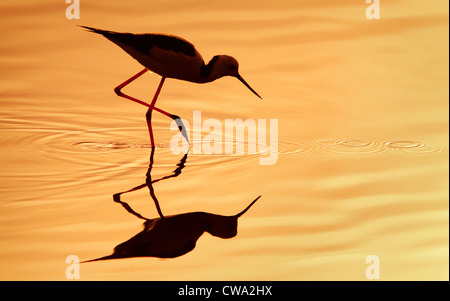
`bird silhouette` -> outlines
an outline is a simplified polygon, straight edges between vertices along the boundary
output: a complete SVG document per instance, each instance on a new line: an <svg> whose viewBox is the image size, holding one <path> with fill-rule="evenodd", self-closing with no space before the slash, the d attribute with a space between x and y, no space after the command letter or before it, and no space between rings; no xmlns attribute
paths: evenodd
<svg viewBox="0 0 450 301"><path fill-rule="evenodd" d="M115 202L121 204L128 212L141 219L146 220L143 224L143 230L126 241L116 246L112 254L98 258L89 260L82 262L89 262L113 259L139 257L175 258L183 255L191 251L195 248L197 240L206 232L214 236L225 239L237 236L238 220L262 196L259 196L254 200L243 210L235 215L227 216L203 212L191 212L168 216L164 216L161 209L153 187L153 184L163 180L176 177L181 174L187 159L187 154L185 154L178 164L176 169L170 175L152 180L151 175L151 171L153 166L155 149L151 150L149 167L146 174L146 182L130 189L126 191L114 194L113 198ZM143 188L148 186L151 197L155 204L159 217L150 219L145 217L136 211L127 203L121 200L122 194L129 193Z"/></svg>
<svg viewBox="0 0 450 301"><path fill-rule="evenodd" d="M239 64L237 60L231 56L227 55L216 55L206 64L201 55L191 43L182 38L173 35L157 34L143 34L123 33L99 29L91 27L78 25L92 32L102 35L120 47L146 68L121 84L117 86L114 90L117 95L149 107L146 116L152 149L155 147L151 121L152 111L155 110L175 120L186 139L188 137L183 132L184 127L179 116L171 114L156 107L155 104L160 92L166 78L172 78L197 83L205 83L210 82L225 76L231 76L238 79L257 96L261 98L257 92L251 88L249 84L245 81L239 73ZM120 90L149 70L160 75L161 79L152 101L150 104L138 99L124 93Z"/></svg>

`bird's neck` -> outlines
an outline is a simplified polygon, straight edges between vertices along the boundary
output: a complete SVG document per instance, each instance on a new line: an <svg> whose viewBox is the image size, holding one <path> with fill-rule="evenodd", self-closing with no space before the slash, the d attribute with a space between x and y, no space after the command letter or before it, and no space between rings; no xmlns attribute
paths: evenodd
<svg viewBox="0 0 450 301"><path fill-rule="evenodd" d="M200 75L202 82L210 82L215 80L221 77L223 77L223 75L218 72L217 64L216 64L219 58L219 55L216 55L210 60L208 64L203 63L202 67L201 65Z"/></svg>

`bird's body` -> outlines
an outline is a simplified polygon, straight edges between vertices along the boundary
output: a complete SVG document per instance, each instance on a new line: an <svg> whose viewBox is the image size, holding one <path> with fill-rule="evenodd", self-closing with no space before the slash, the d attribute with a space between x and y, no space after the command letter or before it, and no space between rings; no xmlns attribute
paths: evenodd
<svg viewBox="0 0 450 301"><path fill-rule="evenodd" d="M102 30L90 27L82 26L91 31L102 35L120 47L141 64L148 69L164 77L177 79L197 83L205 83L210 82L227 75L236 76L239 66L237 60L230 56L224 55L216 55L206 64L201 54L198 52L193 44L182 38L176 36L163 34L142 34L122 33L111 31Z"/></svg>
<svg viewBox="0 0 450 301"><path fill-rule="evenodd" d="M154 34L143 34L137 35L126 33L102 32L102 34L125 51L148 69L164 77L178 79L193 82L206 82L206 77L199 76L204 65L204 61L202 57L192 44L180 38L168 35Z"/></svg>
<svg viewBox="0 0 450 301"><path fill-rule="evenodd" d="M191 43L182 38L171 35L161 34L142 34L122 33L98 29L92 27L80 26L90 31L102 35L120 47L131 56L146 68L131 78L115 88L115 92L120 96L134 101L149 107L147 118L152 146L154 148L153 137L150 118L152 110L154 109L176 120L178 124L181 120L178 116L170 114L154 106L165 79L166 78L172 78L197 83L205 83L213 81L224 76L230 76L235 77L239 80L256 95L261 98L245 81L238 73L239 65L236 59L227 55L216 55L206 65L201 55ZM158 74L162 77L161 82L150 105L142 101L122 93L121 89L140 76L148 70Z"/></svg>

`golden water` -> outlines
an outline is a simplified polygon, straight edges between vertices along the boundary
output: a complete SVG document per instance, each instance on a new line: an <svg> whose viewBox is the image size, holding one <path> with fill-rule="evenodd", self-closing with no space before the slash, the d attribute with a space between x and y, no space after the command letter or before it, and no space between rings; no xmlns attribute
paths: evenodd
<svg viewBox="0 0 450 301"><path fill-rule="evenodd" d="M33 0L0 2L1 45L0 120L0 274L2 280L65 280L66 256L74 254L83 261L111 254L114 247L142 231L142 222L112 199L112 195L145 183L150 153L145 117L146 108L117 97L112 88L143 68L110 41L74 26L78 24L119 31L172 33L193 42L206 60L217 54L230 54L239 59L241 74L264 99L260 100L235 79L226 78L204 85L167 79L156 106L192 121L192 110L202 110L202 118L279 119L278 163L268 166L259 165L260 155L189 155L181 174L152 185L165 216L197 211L225 215L237 214L259 195L263 196L239 221L237 236L228 240L204 234L193 251L176 259L137 258L81 263L80 280L366 280L367 255L376 255L380 260L380 280L449 280L448 95L448 1L382 1L380 20L367 20L365 1L192 1L81 1L80 20L66 20L64 1ZM169 120L155 113L154 124L157 145L152 172L154 179L172 174L183 155L172 155L168 146L174 132L169 131ZM133 209L149 219L159 216L146 187L121 196ZM147 74L125 89L132 95L149 101L160 79L154 74Z"/></svg>

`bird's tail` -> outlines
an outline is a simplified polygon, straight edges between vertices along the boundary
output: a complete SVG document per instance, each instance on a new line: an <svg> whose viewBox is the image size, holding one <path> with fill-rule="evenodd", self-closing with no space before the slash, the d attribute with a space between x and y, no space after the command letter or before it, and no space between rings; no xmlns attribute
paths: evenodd
<svg viewBox="0 0 450 301"><path fill-rule="evenodd" d="M110 31L104 30L99 29L87 26L80 25L76 25L86 29L90 32L92 32L104 35L110 33Z"/></svg>
<svg viewBox="0 0 450 301"><path fill-rule="evenodd" d="M117 256L113 256L115 255L113 254L110 255L101 257L94 259L82 261L79 263L84 263L98 261L112 259L116 259L121 258Z"/></svg>

